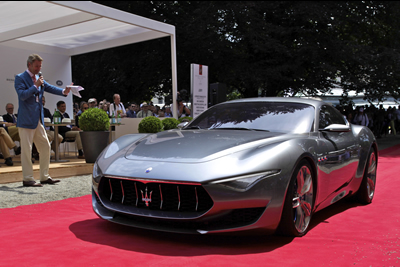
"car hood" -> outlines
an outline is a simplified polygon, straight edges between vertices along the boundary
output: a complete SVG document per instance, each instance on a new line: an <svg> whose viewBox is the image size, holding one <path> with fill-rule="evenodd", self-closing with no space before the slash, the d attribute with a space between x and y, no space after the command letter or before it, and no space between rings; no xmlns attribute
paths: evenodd
<svg viewBox="0 0 400 267"><path fill-rule="evenodd" d="M210 160L248 148L261 145L268 141L268 143L272 142L275 137L282 136L282 133L274 133L262 131L232 130L170 130L148 136L134 143L127 151L125 155L125 159L138 161L155 160L159 162L201 162Z"/></svg>

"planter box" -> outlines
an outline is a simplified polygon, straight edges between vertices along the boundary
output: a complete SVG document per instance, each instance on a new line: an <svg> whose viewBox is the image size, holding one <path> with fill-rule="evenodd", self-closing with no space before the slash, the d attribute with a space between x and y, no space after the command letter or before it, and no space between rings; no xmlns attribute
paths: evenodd
<svg viewBox="0 0 400 267"><path fill-rule="evenodd" d="M85 157L86 163L94 163L102 151L107 147L109 139L109 131L81 131L80 134L81 139L84 153Z"/></svg>

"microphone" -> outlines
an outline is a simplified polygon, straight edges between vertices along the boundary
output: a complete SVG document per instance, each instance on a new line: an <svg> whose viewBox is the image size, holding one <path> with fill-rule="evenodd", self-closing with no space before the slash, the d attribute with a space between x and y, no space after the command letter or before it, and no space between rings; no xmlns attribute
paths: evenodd
<svg viewBox="0 0 400 267"><path fill-rule="evenodd" d="M38 74L39 78L42 77L42 72L39 72ZM41 86L43 87L44 81Z"/></svg>

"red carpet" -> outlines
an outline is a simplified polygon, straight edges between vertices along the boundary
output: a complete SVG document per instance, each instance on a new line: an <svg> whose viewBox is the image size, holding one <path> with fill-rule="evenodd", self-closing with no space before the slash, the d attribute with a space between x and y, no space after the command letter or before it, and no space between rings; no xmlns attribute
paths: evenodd
<svg viewBox="0 0 400 267"><path fill-rule="evenodd" d="M163 266L324 266L400 266L400 208L397 197L400 191L400 145L380 151L376 195L371 205L361 206L343 201L316 214L313 218L310 232L303 238L285 238L272 236L250 236L244 237L222 236L203 236L181 235L140 230L109 223L98 218L91 209L91 196L87 196L59 201L0 210L0 266Z"/></svg>

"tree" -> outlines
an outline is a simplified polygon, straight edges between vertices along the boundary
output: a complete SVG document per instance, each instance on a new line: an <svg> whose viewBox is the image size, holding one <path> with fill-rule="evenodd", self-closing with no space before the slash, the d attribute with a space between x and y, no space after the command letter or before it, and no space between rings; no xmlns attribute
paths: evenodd
<svg viewBox="0 0 400 267"><path fill-rule="evenodd" d="M159 21L175 25L176 29L178 81L178 89L190 90L190 63L196 63L209 66L209 83L218 82L227 84L228 93L237 92L244 97L273 96L298 93L300 92L312 95L327 91L334 86L342 86L345 96L349 91L364 92L368 100L381 99L388 95L399 98L399 42L397 37L399 32L400 3L368 1L359 2L347 1L326 2L280 1L102 1L98 3ZM99 99L106 98L110 99L113 93L119 93L124 102L149 100L154 95L171 93L170 43L168 38L154 40L73 57L73 80L79 84L90 84L93 88L84 87L87 98L95 96Z"/></svg>

